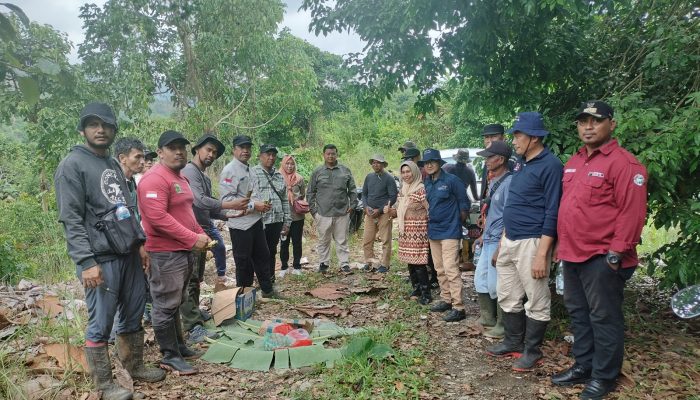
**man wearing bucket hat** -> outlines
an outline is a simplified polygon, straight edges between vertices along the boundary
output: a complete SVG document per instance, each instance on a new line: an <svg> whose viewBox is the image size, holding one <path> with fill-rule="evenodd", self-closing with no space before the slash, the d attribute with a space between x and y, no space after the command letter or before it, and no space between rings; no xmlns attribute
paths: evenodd
<svg viewBox="0 0 700 400"><path fill-rule="evenodd" d="M542 140L549 132L545 129L542 115L537 112L524 112L519 114L509 132L513 134L513 145L519 159L514 168L503 216L504 235L494 255L498 275L497 286L498 305L503 309L504 341L487 349L488 354L499 357L519 355L512 368L517 371L530 371L540 362L543 355L540 349L550 317L550 293L548 283L549 267L556 235L557 214L561 192L562 162L544 146ZM525 296L528 300L523 304Z"/></svg>
<svg viewBox="0 0 700 400"><path fill-rule="evenodd" d="M390 214L383 213L384 206L392 206L396 202L397 194L397 187L394 179L385 169L388 164L383 155L377 153L368 161L374 171L367 175L364 181L362 192L365 209L365 225L363 237L363 244L364 260L367 268L375 267L379 273L386 273L389 269L392 249L392 224ZM375 239L377 234L382 244L382 254L378 267L371 265L375 259L374 248Z"/></svg>
<svg viewBox="0 0 700 400"><path fill-rule="evenodd" d="M148 268L150 261L143 247L143 233L133 214L136 205L132 197L124 194L129 193L126 180L119 164L108 152L118 130L116 118L111 107L103 103L89 103L81 111L77 128L85 143L74 147L58 166L54 178L59 219L64 228L68 254L75 264L78 277L84 286L88 317L85 339L85 355L94 385L105 399L132 399L132 392L113 381L111 364L107 345L117 309L121 308L117 329L117 348L122 364L134 380L154 382L164 379L165 373L155 368L145 368L143 361L144 331L141 324L141 317L144 309L145 289L144 269ZM120 220L131 222L131 229L121 232L120 238L132 244L131 249L126 255L112 246L106 233L99 228L102 215L113 213L119 203L127 206L131 214Z"/></svg>
<svg viewBox="0 0 700 400"><path fill-rule="evenodd" d="M226 248L218 229L211 219L228 220L228 214L225 210L231 209L244 210L248 203L247 199L238 199L231 201L222 201L212 196L212 186L210 178L206 174L206 169L225 152L225 145L211 133L204 133L191 148L192 160L183 168L182 173L188 180L194 197L193 204L193 211L198 223L209 237L217 242L211 250L214 256L217 276L217 283L224 283L226 270ZM188 295L180 307L180 311L184 328L189 334L188 340L193 343L204 342L206 337L214 338L218 335L203 328L203 323L212 316L199 308L200 298L200 285L203 281L206 261L206 251L195 253L195 265L188 281Z"/></svg>
<svg viewBox="0 0 700 400"><path fill-rule="evenodd" d="M462 320L466 318L462 297L462 282L459 267L459 244L462 237L462 223L468 218L469 206L466 193L462 182L454 175L444 172L441 167L446 163L442 159L438 150L432 149L426 149L423 153L423 160L426 171L429 175L424 182L429 208L428 235L433 260L439 279L441 301L431 307L431 312L447 312L443 319L449 322Z"/></svg>
<svg viewBox="0 0 700 400"><path fill-rule="evenodd" d="M151 257L151 270L149 281L153 301L152 318L152 326L163 357L160 363L161 367L181 375L194 374L198 371L183 359L199 355L186 346L179 309L187 293L187 283L194 267L195 253L204 251L211 239L206 235L196 219L193 209L194 197L187 179L181 172L187 163L187 152L186 147L190 142L179 132L169 130L162 133L158 141L158 153L160 161L142 179L138 187L139 208L142 214L143 225L147 235L146 247Z"/></svg>
<svg viewBox="0 0 700 400"><path fill-rule="evenodd" d="M638 263L636 249L646 217L647 171L632 154L622 148L612 136L616 125L613 108L601 100L583 102L576 116L578 135L584 145L568 160L564 170L563 191L558 220L558 247L556 256L563 261L564 291L564 302L569 312L575 341L572 350L576 364L551 378L555 385L587 384L580 397L584 399L600 399L613 390L622 366L624 353L624 317L622 308L624 283L632 276Z"/></svg>

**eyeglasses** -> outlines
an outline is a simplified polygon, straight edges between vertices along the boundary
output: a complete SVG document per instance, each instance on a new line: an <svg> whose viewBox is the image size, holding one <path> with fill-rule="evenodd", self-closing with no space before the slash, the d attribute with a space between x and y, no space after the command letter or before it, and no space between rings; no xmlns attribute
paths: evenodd
<svg viewBox="0 0 700 400"><path fill-rule="evenodd" d="M584 126L588 126L591 122L594 126L598 126L604 123L609 118L602 118L590 116L588 117L582 118L575 121L574 120L574 125L579 126L579 125Z"/></svg>

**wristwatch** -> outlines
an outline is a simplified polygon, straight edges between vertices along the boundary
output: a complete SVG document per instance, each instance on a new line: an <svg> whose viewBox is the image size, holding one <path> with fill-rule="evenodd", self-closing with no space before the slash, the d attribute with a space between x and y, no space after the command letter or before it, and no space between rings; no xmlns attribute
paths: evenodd
<svg viewBox="0 0 700 400"><path fill-rule="evenodd" d="M618 255L611 252L608 252L606 256L606 261L610 264L619 264L621 260L621 257Z"/></svg>

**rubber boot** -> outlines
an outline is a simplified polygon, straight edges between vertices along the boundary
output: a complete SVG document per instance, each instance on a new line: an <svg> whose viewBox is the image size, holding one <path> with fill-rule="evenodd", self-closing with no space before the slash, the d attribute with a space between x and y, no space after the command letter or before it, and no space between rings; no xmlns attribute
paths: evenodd
<svg viewBox="0 0 700 400"><path fill-rule="evenodd" d="M184 337L183 327L181 321L181 316L179 312L176 312L175 325L176 334L178 349L181 356L185 359L195 359L201 357L204 353L204 352L191 349L186 344Z"/></svg>
<svg viewBox="0 0 700 400"><path fill-rule="evenodd" d="M543 342L548 323L548 321L540 321L528 318L526 320L526 329L524 343L524 351L521 357L514 362L512 369L519 372L523 372L532 371L537 365L542 363L543 354L540 347Z"/></svg>
<svg viewBox="0 0 700 400"><path fill-rule="evenodd" d="M519 358L523 350L523 338L525 331L525 312L523 311L516 313L511 313L503 312L503 323L505 330L505 335L503 341L487 348L487 354L496 357L512 357Z"/></svg>
<svg viewBox="0 0 700 400"><path fill-rule="evenodd" d="M192 375L197 373L197 370L184 360L181 355L178 348L177 333L173 322L166 326L159 328L154 327L154 332L162 353L163 357L160 363L160 368L171 371L177 375Z"/></svg>
<svg viewBox="0 0 700 400"><path fill-rule="evenodd" d="M418 301L420 304L425 305L429 304L432 300L432 296L430 288L429 278L427 269L424 265L415 267L416 276L418 281L418 285L420 289L420 298Z"/></svg>
<svg viewBox="0 0 700 400"><path fill-rule="evenodd" d="M414 265L409 264L408 267L409 274L410 280L413 290L409 293L408 297L411 298L417 298L421 294L416 271L416 266Z"/></svg>
<svg viewBox="0 0 700 400"><path fill-rule="evenodd" d="M497 306L497 318L495 326L488 330L484 332L484 336L492 338L500 339L504 338L505 332L503 324L503 312L500 306ZM496 301L498 300L493 300Z"/></svg>
<svg viewBox="0 0 700 400"><path fill-rule="evenodd" d="M116 340L116 346L118 355L123 367L127 370L133 380L137 380L147 382L157 382L163 380L166 375L165 371L158 368L150 368L145 366L143 361L144 339L144 330L127 334L118 334Z"/></svg>
<svg viewBox="0 0 700 400"><path fill-rule="evenodd" d="M87 362L93 382L97 390L101 392L101 398L104 400L127 400L132 399L133 393L127 389L113 382L112 377L112 372L108 349L108 345L97 347L84 347Z"/></svg>
<svg viewBox="0 0 700 400"><path fill-rule="evenodd" d="M496 302L492 299L488 293L478 293L478 297L480 310L480 317L478 323L485 327L491 327L495 326L496 322Z"/></svg>

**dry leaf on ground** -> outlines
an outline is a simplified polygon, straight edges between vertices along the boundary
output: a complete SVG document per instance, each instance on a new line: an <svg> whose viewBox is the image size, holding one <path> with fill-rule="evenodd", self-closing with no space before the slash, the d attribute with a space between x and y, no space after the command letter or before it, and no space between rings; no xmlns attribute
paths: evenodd
<svg viewBox="0 0 700 400"><path fill-rule="evenodd" d="M333 305L321 306L309 306L311 305L303 306L296 306L295 308L299 311L304 313L308 315L309 317L314 318L319 315L331 316L338 317L347 315L347 311L342 309L338 305L334 304Z"/></svg>
<svg viewBox="0 0 700 400"><path fill-rule="evenodd" d="M83 348L80 348L72 345L59 343L55 343L53 344L45 345L44 349L47 355L56 359L60 367L65 369L82 368L82 371L88 371L88 367Z"/></svg>
<svg viewBox="0 0 700 400"><path fill-rule="evenodd" d="M45 312L45 314L52 318L53 318L59 315L63 312L64 307L60 303L60 299L56 296L45 296L45 297L36 301L36 306Z"/></svg>
<svg viewBox="0 0 700 400"><path fill-rule="evenodd" d="M337 300L347 296L349 294L346 286L337 284L327 284L306 292L305 294L318 298L325 300Z"/></svg>

